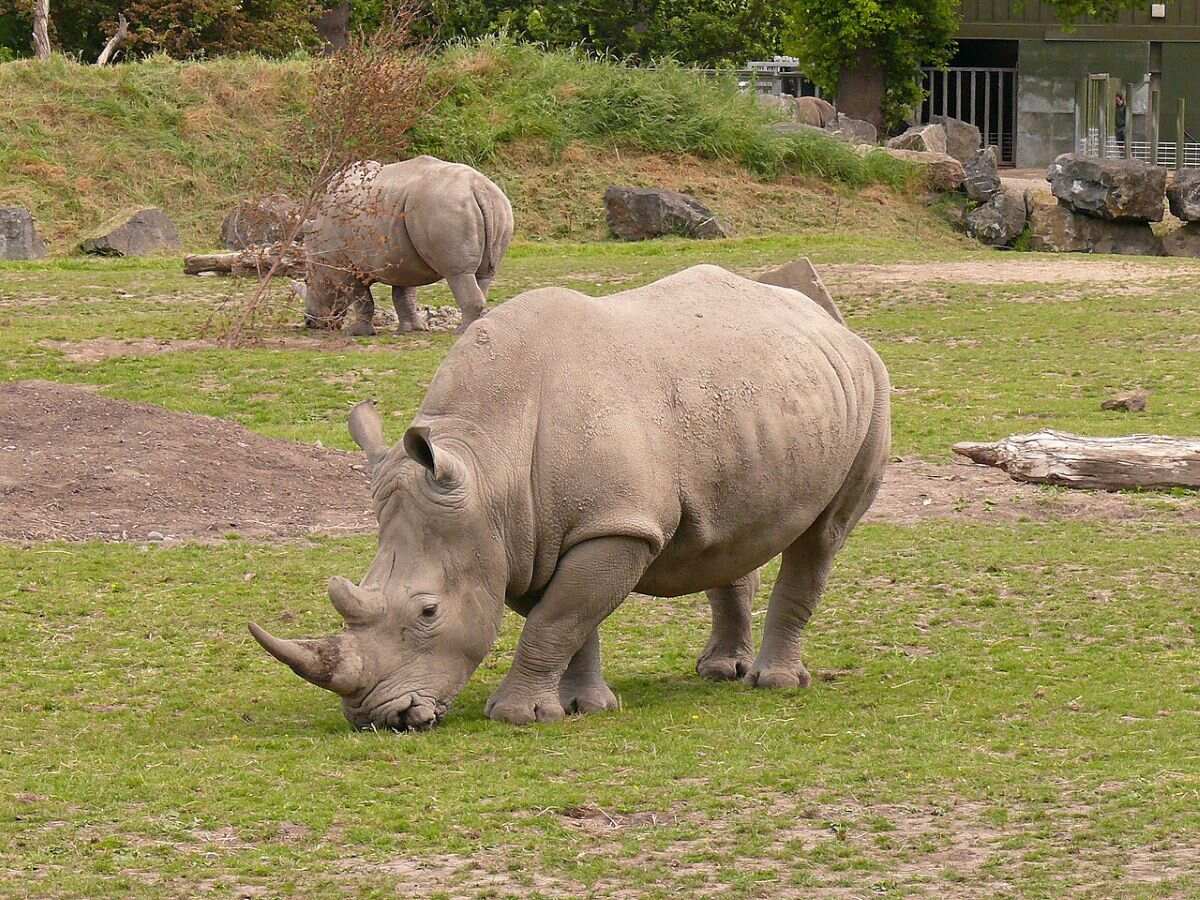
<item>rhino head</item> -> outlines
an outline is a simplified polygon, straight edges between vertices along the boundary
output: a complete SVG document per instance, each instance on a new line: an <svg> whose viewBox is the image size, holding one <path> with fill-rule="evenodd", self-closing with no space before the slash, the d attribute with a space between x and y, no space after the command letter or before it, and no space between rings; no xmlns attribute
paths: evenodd
<svg viewBox="0 0 1200 900"><path fill-rule="evenodd" d="M410 427L401 445L389 450L384 442L381 419L369 400L355 407L350 417L350 433L367 454L372 467L372 495L380 526L378 552L360 584L335 576L329 583L329 599L347 624L340 634L312 640L281 640L252 622L249 629L260 645L303 678L342 697L343 714L354 727L405 730L427 728L437 723L493 645L500 625L508 561L497 530L488 514L470 450L451 439L440 440L425 427Z"/></svg>

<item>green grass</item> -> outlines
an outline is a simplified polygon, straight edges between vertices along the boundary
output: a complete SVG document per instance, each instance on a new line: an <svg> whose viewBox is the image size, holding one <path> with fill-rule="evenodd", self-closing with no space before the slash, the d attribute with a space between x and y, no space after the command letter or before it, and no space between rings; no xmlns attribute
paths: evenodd
<svg viewBox="0 0 1200 900"><path fill-rule="evenodd" d="M46 62L27 60L0 63L0 182L0 204L29 206L55 254L74 253L80 237L125 207L161 206L178 225L185 246L201 249L215 245L220 221L240 198L276 190L301 193L303 176L289 137L307 109L305 96L310 63L302 57L275 62L248 56L182 63L160 57L104 68L81 65L57 56ZM422 152L477 165L500 180L516 200L538 191L551 172L579 170L580 162L557 159L570 146L596 176L639 182L670 176L680 159L719 167L730 177L757 186L783 175L807 175L832 184L848 206L864 185L881 185L903 194L913 180L911 167L880 152L861 157L841 142L819 135L781 135L769 129L774 117L726 79L711 79L669 63L654 72L565 52L548 53L500 39L447 49L435 62L434 78L450 92L443 102L414 127L412 148L396 148L399 156ZM592 234L603 185L597 193L564 198L540 215L518 218L519 234L577 236ZM655 157L632 166L611 163L622 153ZM788 186L781 186L776 218L788 219ZM737 202L730 198L720 213L739 221ZM528 159L531 148L543 148L549 158L534 165Z"/></svg>
<svg viewBox="0 0 1200 900"><path fill-rule="evenodd" d="M1196 678L1200 527L1155 521L1155 509L1181 498L1153 494L1136 522L868 525L853 532L807 635L806 659L817 683L807 693L777 694L703 682L691 673L709 621L704 598L630 599L603 627L607 677L625 705L619 712L522 730L490 723L482 708L510 661L519 621L508 615L500 642L437 731L412 736L350 733L333 696L305 684L260 651L243 627L252 618L284 636L327 633L337 620L321 589L329 575L361 576L375 550L370 536L264 545L233 539L206 545L41 544L0 550L0 897L235 896L386 897L730 896L1200 897L1200 681ZM880 281L836 265L984 263L1010 258L925 240L835 233L722 241L514 246L494 290L498 302L534 285L561 284L604 295L703 260L750 270L809 254L824 270L852 325L881 351L894 377L896 453L945 459L950 442L1048 426L1094 433L1200 433L1195 375L1200 316L1188 263L1144 260L1132 286L1088 277L1112 261L1088 258L1076 282L993 285L927 279ZM173 262L58 261L0 266L0 379L44 378L99 386L106 394L230 418L263 433L347 448L347 405L369 394L382 402L392 436L415 410L450 336L378 337L392 353L215 349L72 363L51 342L111 338L195 339L217 306L248 285L179 275ZM1148 415L1117 416L1098 410L1103 395L1136 382L1154 391ZM776 568L769 566L755 607L757 627ZM423 293L424 302L449 302L440 287Z"/></svg>
<svg viewBox="0 0 1200 900"><path fill-rule="evenodd" d="M95 545L0 549L0 636L9 675L1 684L0 891L48 896L180 896L211 886L264 886L272 896L395 896L399 878L388 865L449 865L440 884L466 883L460 895L486 896L471 874L495 868L510 891L533 891L540 872L554 885L620 886L646 897L679 896L706 879L734 898L840 885L905 897L920 887L954 893L954 868L921 874L919 860L967 843L962 877L1026 897L1121 891L1126 869L1152 863L1166 880L1137 896L1185 896L1200 888L1185 852L1200 843L1196 730L1200 699L1195 670L1200 535L1194 530L1060 525L992 528L980 526L866 527L853 536L808 636L807 662L823 678L806 694L777 694L703 682L690 672L709 616L703 599L629 600L604 627L608 674L626 707L618 713L521 730L487 722L481 708L511 653L517 622L510 616L498 650L474 678L441 729L405 736L349 733L332 696L304 684L262 653L243 630L252 617L288 634L328 631L336 619L317 588L331 572L360 573L373 553L369 538L303 545L152 548ZM569 810L593 805L613 818L582 823Z"/></svg>

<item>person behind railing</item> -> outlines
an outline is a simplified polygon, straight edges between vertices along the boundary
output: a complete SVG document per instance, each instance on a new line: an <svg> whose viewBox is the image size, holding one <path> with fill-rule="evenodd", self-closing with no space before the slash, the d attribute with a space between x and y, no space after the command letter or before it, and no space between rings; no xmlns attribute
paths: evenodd
<svg viewBox="0 0 1200 900"><path fill-rule="evenodd" d="M1125 146L1127 111L1126 103L1123 94L1117 93L1115 97L1115 115L1116 123L1115 136L1118 143L1118 147L1123 153Z"/></svg>

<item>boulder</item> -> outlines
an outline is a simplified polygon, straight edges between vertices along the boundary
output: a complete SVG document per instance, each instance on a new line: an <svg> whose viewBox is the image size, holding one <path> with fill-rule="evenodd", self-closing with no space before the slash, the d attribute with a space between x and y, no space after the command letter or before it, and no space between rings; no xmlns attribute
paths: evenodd
<svg viewBox="0 0 1200 900"><path fill-rule="evenodd" d="M982 142L981 133L977 127L962 120L947 116L934 115L929 118L931 123L939 125L944 129L946 137L946 152L953 156L965 165L980 150Z"/></svg>
<svg viewBox="0 0 1200 900"><path fill-rule="evenodd" d="M222 224L220 234L221 246L231 250L242 250L249 247L273 244L283 241L294 225L300 213L299 205L285 195L274 194L263 197L242 201L228 213Z"/></svg>
<svg viewBox="0 0 1200 900"><path fill-rule="evenodd" d="M1077 212L1112 221L1137 222L1157 222L1163 219L1166 170L1135 159L1099 159L1063 153L1050 165L1047 175L1053 194Z"/></svg>
<svg viewBox="0 0 1200 900"><path fill-rule="evenodd" d="M1108 411L1141 412L1146 411L1149 392L1143 389L1138 389L1131 391L1121 392L1101 402L1101 410Z"/></svg>
<svg viewBox="0 0 1200 900"><path fill-rule="evenodd" d="M38 233L31 213L23 207L0 207L0 260L29 260L45 257L47 253L46 245Z"/></svg>
<svg viewBox="0 0 1200 900"><path fill-rule="evenodd" d="M174 224L160 208L147 207L117 214L81 241L79 248L84 253L113 256L140 256L163 250L178 250L182 244Z"/></svg>
<svg viewBox="0 0 1200 900"><path fill-rule="evenodd" d="M1173 215L1186 222L1200 222L1200 169L1184 169L1176 171L1171 185L1167 188L1166 193L1170 210Z"/></svg>
<svg viewBox="0 0 1200 900"><path fill-rule="evenodd" d="M716 238L727 237L728 233L710 210L690 195L664 189L611 186L605 191L604 198L608 226L615 235L625 240L641 240L667 235L679 235L697 238Z"/></svg>
<svg viewBox="0 0 1200 900"><path fill-rule="evenodd" d="M1031 249L1038 251L1061 252L1087 252L1138 255L1163 255L1163 243L1153 232L1148 223L1111 221L1075 212L1070 206L1043 192L1030 190L1026 194Z"/></svg>
<svg viewBox="0 0 1200 900"><path fill-rule="evenodd" d="M1027 220L1026 198L1015 190L1000 190L986 203L965 215L964 223L968 234L985 244L997 247L1009 247L1025 229Z"/></svg>
<svg viewBox="0 0 1200 900"><path fill-rule="evenodd" d="M826 123L825 130L834 135L853 144L866 144L875 145L878 141L878 132L874 125L867 121L850 117L845 115L837 114L832 120Z"/></svg>
<svg viewBox="0 0 1200 900"><path fill-rule="evenodd" d="M969 199L979 202L986 202L1001 192L1001 182L998 172L998 165L995 147L988 147L976 151L970 158L963 163L964 175L963 187Z"/></svg>
<svg viewBox="0 0 1200 900"><path fill-rule="evenodd" d="M836 117L834 107L828 102L817 97L803 96L794 99L792 114L796 121L817 127L824 127Z"/></svg>
<svg viewBox="0 0 1200 900"><path fill-rule="evenodd" d="M1165 234L1162 239L1164 251L1168 256L1181 257L1200 258L1200 223L1189 223Z"/></svg>
<svg viewBox="0 0 1200 900"><path fill-rule="evenodd" d="M888 140L886 146L891 149L906 150L947 154L947 145L946 130L939 124L929 124L921 126L912 126L903 133Z"/></svg>
<svg viewBox="0 0 1200 900"><path fill-rule="evenodd" d="M959 161L945 153L926 152L902 149L889 148L885 151L893 157L904 160L917 166L921 171L927 185L932 190L946 192L957 191L964 181L964 168Z"/></svg>
<svg viewBox="0 0 1200 900"><path fill-rule="evenodd" d="M782 121L773 123L769 126L772 131L783 134L818 134L824 137L840 137L824 129L794 121Z"/></svg>

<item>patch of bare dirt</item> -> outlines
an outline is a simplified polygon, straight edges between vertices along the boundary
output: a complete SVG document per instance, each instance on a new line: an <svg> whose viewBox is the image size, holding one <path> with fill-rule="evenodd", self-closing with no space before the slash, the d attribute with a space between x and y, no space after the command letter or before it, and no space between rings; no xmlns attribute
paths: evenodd
<svg viewBox="0 0 1200 900"><path fill-rule="evenodd" d="M1172 521L1200 521L1200 498L1172 498L1168 506L1155 507L1129 494L1063 489L1049 489L1013 480L1001 470L964 461L945 465L906 458L888 465L880 494L863 520L908 525L930 520L965 520L985 523L1024 520L1038 521L1076 519L1119 521L1149 519Z"/></svg>
<svg viewBox="0 0 1200 900"><path fill-rule="evenodd" d="M281 538L313 533L342 533L370 530L374 525L365 470L358 455L264 437L231 422L110 399L82 387L31 381L0 385L0 540L14 541L69 540L135 540L218 537L232 531L255 538Z"/></svg>

